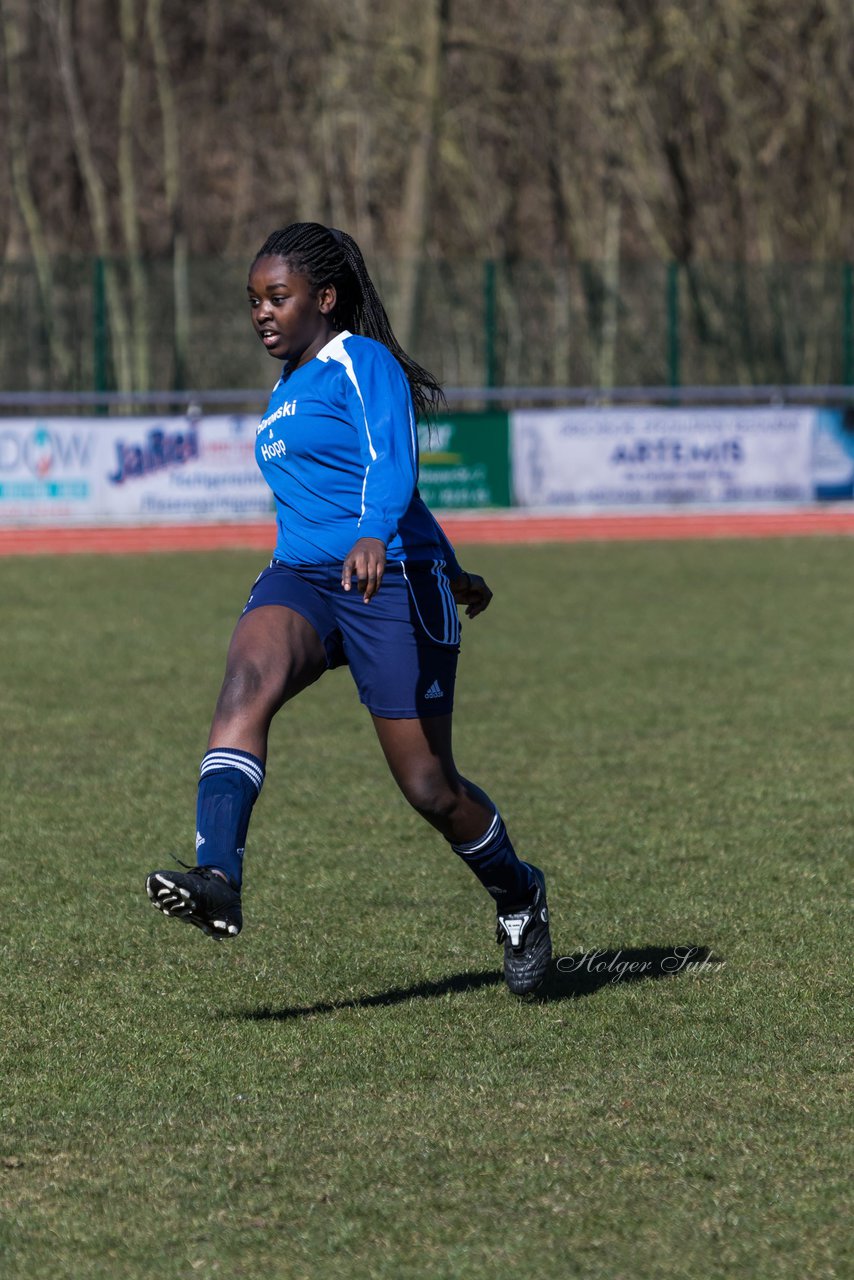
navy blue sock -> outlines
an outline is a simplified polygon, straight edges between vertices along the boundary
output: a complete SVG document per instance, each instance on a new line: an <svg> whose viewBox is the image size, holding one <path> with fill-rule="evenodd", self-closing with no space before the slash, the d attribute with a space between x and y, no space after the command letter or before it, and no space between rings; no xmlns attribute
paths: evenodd
<svg viewBox="0 0 854 1280"><path fill-rule="evenodd" d="M214 867L224 872L236 888L241 886L244 849L252 810L266 775L263 762L250 753L228 748L217 748L207 752L202 761L198 791L196 849L197 865Z"/></svg>
<svg viewBox="0 0 854 1280"><path fill-rule="evenodd" d="M469 843L452 844L452 848L472 870L502 910L513 909L527 905L533 898L536 888L536 883L529 866L518 858L500 815L496 809L492 822L483 836Z"/></svg>

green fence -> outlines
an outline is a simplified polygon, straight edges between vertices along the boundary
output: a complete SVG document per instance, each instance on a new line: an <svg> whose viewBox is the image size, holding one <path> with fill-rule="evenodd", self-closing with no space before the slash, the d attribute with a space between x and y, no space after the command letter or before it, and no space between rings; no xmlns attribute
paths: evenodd
<svg viewBox="0 0 854 1280"><path fill-rule="evenodd" d="M530 262L428 262L422 276L418 310L409 344L416 357L451 386L636 386L853 384L854 380L854 275L851 264L808 263L787 265L622 263L615 274L594 263L552 265ZM276 372L251 333L245 301L246 262L231 260L191 260L179 280L169 259L143 262L134 293L131 265L125 260L57 259L50 263L50 291L41 291L33 264L17 261L0 265L0 384L3 390L165 390L264 386ZM397 328L403 327L397 306L398 272L392 260L370 264Z"/></svg>

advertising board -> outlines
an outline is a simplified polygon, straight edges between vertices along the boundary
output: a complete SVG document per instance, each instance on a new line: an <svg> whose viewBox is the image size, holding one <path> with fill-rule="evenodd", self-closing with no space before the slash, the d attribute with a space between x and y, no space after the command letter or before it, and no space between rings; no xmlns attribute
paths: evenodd
<svg viewBox="0 0 854 1280"><path fill-rule="evenodd" d="M507 413L462 413L445 415L429 427L423 424L419 426L420 471L419 490L426 503L438 510L505 507L510 505L509 423Z"/></svg>
<svg viewBox="0 0 854 1280"><path fill-rule="evenodd" d="M0 419L0 524L84 524L256 520L272 513L272 499L254 461L256 418L246 415L222 415L199 418L128 417L121 419L76 418Z"/></svg>
<svg viewBox="0 0 854 1280"><path fill-rule="evenodd" d="M511 414L511 446L514 502L519 506L575 508L581 510L738 504L744 506L809 503L813 498L812 457L818 410L811 408L617 408L520 411Z"/></svg>

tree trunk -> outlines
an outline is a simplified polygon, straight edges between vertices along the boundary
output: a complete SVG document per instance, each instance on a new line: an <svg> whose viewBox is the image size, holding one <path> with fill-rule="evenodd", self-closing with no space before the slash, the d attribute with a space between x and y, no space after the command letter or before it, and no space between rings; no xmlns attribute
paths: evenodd
<svg viewBox="0 0 854 1280"><path fill-rule="evenodd" d="M170 72L168 52L162 21L162 0L146 0L146 20L154 57L155 76L162 126L163 173L167 212L171 230L174 326L174 366L173 381L176 389L184 388L187 378L190 337L190 305L187 240L182 210L179 120Z"/></svg>
<svg viewBox="0 0 854 1280"><path fill-rule="evenodd" d="M133 367L135 390L146 391L150 384L150 346L147 285L142 255L134 158L134 122L136 111L139 74L139 46L140 32L135 0L120 0L119 16L123 57L123 73L120 98L118 153L119 203L124 237L129 259L130 289L133 324Z"/></svg>
<svg viewBox="0 0 854 1280"><path fill-rule="evenodd" d="M401 233L399 242L400 278L398 309L398 323L401 345L408 350L416 334L419 287L431 210L432 180L436 150L448 31L450 24L451 0L431 0L425 7L427 27L423 41L423 73L417 115L416 135L411 151L400 218Z"/></svg>
<svg viewBox="0 0 854 1280"><path fill-rule="evenodd" d="M130 391L132 387L129 327L115 263L111 259L111 246L107 192L93 154L90 130L81 94L73 52L74 47L71 21L70 0L58 0L50 11L58 69L68 111L74 147L89 211L96 253L105 263L105 288L114 368L118 391Z"/></svg>
<svg viewBox="0 0 854 1280"><path fill-rule="evenodd" d="M24 224L34 262L40 302L50 357L51 382L67 386L71 381L73 362L56 321L56 311L51 311L49 300L51 292L51 259L40 212L37 205L30 178L30 157L23 123L27 115L20 65L26 48L25 24L19 0L2 0L2 20L8 100L9 149L12 191Z"/></svg>

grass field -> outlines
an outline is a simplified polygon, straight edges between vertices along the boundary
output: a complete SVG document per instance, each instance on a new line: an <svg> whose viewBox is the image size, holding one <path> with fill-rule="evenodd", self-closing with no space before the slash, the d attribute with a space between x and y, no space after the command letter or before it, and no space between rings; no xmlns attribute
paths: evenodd
<svg viewBox="0 0 854 1280"><path fill-rule="evenodd" d="M491 613L466 627L457 706L457 760L500 804L519 849L547 869L559 968L541 1001L514 1001L502 985L490 905L462 865L396 794L346 672L331 673L280 716L248 846L244 934L220 945L152 910L143 893L144 873L178 855L191 861L196 776L232 622L263 557L241 553L0 561L2 676L3 1011L0 1152L0 1272L11 1280L220 1276L325 1280L526 1277L811 1279L851 1276L847 1079L849 932L843 906L854 810L854 541L822 540L477 549L464 556L497 590Z"/></svg>

